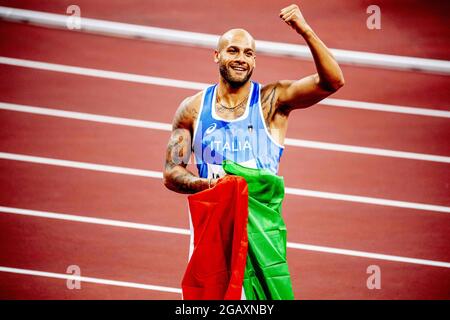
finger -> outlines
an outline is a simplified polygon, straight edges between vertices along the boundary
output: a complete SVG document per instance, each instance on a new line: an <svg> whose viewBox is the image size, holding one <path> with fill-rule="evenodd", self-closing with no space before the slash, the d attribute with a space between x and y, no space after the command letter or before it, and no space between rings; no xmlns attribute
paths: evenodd
<svg viewBox="0 0 450 320"><path fill-rule="evenodd" d="M290 10L287 6L286 8L284 8L280 10L280 14L283 14Z"/></svg>
<svg viewBox="0 0 450 320"><path fill-rule="evenodd" d="M298 6L294 4L289 6L288 5L287 9L292 10L298 9Z"/></svg>
<svg viewBox="0 0 450 320"><path fill-rule="evenodd" d="M282 19L286 22L290 21L295 14L295 11L291 11L293 12L289 12L284 15L283 15Z"/></svg>
<svg viewBox="0 0 450 320"><path fill-rule="evenodd" d="M296 20L294 19L296 16L296 12L294 11L291 12L285 15L284 19L287 23L288 22L292 20Z"/></svg>
<svg viewBox="0 0 450 320"><path fill-rule="evenodd" d="M291 6L286 7L282 9L281 8L280 14L284 14L293 9L293 5L289 5Z"/></svg>
<svg viewBox="0 0 450 320"><path fill-rule="evenodd" d="M279 15L280 17L289 12L289 10L282 9L284 10L280 11Z"/></svg>
<svg viewBox="0 0 450 320"><path fill-rule="evenodd" d="M282 14L279 16L283 18L284 17L289 16L287 15L291 14L292 10L287 10L289 11L286 11Z"/></svg>
<svg viewBox="0 0 450 320"><path fill-rule="evenodd" d="M289 6L284 8L280 11L283 13L284 14L292 10L293 10L292 6Z"/></svg>
<svg viewBox="0 0 450 320"><path fill-rule="evenodd" d="M294 4L292 4L282 9L291 9L297 6Z"/></svg>

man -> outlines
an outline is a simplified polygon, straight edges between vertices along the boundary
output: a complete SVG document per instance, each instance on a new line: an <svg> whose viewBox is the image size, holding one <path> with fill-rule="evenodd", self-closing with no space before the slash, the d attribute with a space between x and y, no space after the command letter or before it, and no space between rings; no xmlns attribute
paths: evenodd
<svg viewBox="0 0 450 320"><path fill-rule="evenodd" d="M219 66L219 83L185 99L179 107L174 117L171 137L167 148L163 182L168 189L181 193L198 193L188 197L190 213L191 240L189 256L190 261L182 282L183 297L189 299L294 299L286 257L286 230L281 214L281 202L284 196L284 181L276 176L287 129L288 117L292 110L309 107L338 90L344 83L342 72L331 53L306 22L297 5L290 5L280 11L280 18L304 38L312 53L318 73L296 81L285 80L263 86L250 80L255 64L255 41L249 33L242 29L231 29L221 36L214 54L214 60ZM195 175L186 169L193 150L199 176ZM240 181L238 179L243 177L251 186L236 193ZM230 176L218 181L225 175L225 171L242 177ZM257 183L252 183L255 172L258 176ZM200 193L198 192L217 186L213 189ZM247 210L242 210L241 205L247 206Z"/></svg>
<svg viewBox="0 0 450 320"><path fill-rule="evenodd" d="M306 108L315 104L336 91L345 84L341 69L329 50L306 22L297 5L290 5L280 11L279 17L305 40L311 51L317 69L317 73L296 81L284 80L262 86L250 80L255 64L255 41L249 33L242 29L231 29L221 36L214 54L214 60L219 66L220 76L218 84L185 99L181 104L175 114L172 132L167 149L164 173L164 184L168 189L181 193L195 193L215 186L219 178L225 174L221 167L222 161L228 159L252 168L266 169L276 174L283 149L283 145L287 129L288 117L292 110ZM193 149L199 173L199 177L186 169Z"/></svg>

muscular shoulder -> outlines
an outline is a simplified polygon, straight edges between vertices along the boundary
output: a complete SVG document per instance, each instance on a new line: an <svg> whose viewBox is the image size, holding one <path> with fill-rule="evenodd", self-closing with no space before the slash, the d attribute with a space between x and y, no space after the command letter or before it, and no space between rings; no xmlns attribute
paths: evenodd
<svg viewBox="0 0 450 320"><path fill-rule="evenodd" d="M194 124L197 119L202 97L202 92L199 92L194 95L188 97L183 100L176 111L172 125L172 129L183 128L192 131Z"/></svg>

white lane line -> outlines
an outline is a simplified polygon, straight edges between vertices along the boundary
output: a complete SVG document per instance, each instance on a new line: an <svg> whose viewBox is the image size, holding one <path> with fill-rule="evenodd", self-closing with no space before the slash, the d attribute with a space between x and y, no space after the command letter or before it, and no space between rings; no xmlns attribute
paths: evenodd
<svg viewBox="0 0 450 320"><path fill-rule="evenodd" d="M109 71L99 69L79 67L28 60L12 58L0 56L0 63L3 64L22 67L42 70L55 72L59 72L100 78L132 82L146 84L172 87L184 89L197 90L202 90L208 86L208 84L204 83L156 77L121 72Z"/></svg>
<svg viewBox="0 0 450 320"><path fill-rule="evenodd" d="M362 154L378 156L390 157L408 159L415 160L430 161L446 163L450 163L450 157L427 154L408 152L377 148L365 147L350 145L339 144L322 142L316 141L295 139L285 138L285 145L300 147L343 152Z"/></svg>
<svg viewBox="0 0 450 320"><path fill-rule="evenodd" d="M105 123L166 131L171 131L171 125L167 123L139 120L86 113L68 111L57 109L46 108L24 105L0 102L0 110L5 110L65 118ZM386 149L375 148L329 143L316 141L296 139L286 138L284 143L289 146L319 149L324 150L353 153L380 156L391 157L415 160L430 161L446 163L450 163L450 157L409 152L398 151Z"/></svg>
<svg viewBox="0 0 450 320"><path fill-rule="evenodd" d="M450 268L450 263L446 262L430 260L413 258L382 254L367 252L336 248L319 246L313 245L296 243L288 242L287 247L294 249L297 249L310 251L327 253L344 255L374 259L415 264L432 266L439 267Z"/></svg>
<svg viewBox="0 0 450 320"><path fill-rule="evenodd" d="M108 219L66 214L32 210L9 207L0 206L0 211L5 212L12 214L31 216L54 219L95 224L127 228L150 231L154 231L166 233L188 235L190 234L189 230L180 228L170 227L166 227L153 225Z"/></svg>
<svg viewBox="0 0 450 320"><path fill-rule="evenodd" d="M324 105L328 106L350 108L368 110L386 112L390 112L406 114L422 116L432 116L437 117L450 118L450 112L444 110L428 109L420 108L404 106L393 105L374 103L341 99L327 98L319 102L320 105Z"/></svg>
<svg viewBox="0 0 450 320"><path fill-rule="evenodd" d="M294 195L344 201L378 205L413 209L446 213L450 213L450 207L420 203L408 202L377 198L349 195L345 194L333 193L286 187L284 193ZM83 169L122 174L156 178L162 178L162 172L137 169L123 167L103 165L65 160L42 157L38 157L19 154L0 152L0 159L19 161L49 165L60 166L79 169Z"/></svg>
<svg viewBox="0 0 450 320"><path fill-rule="evenodd" d="M141 75L90 68L80 67L21 59L0 56L0 64L36 69L55 72L58 72L116 80L146 84L179 88L193 90L202 90L210 84L204 83ZM442 110L384 104L338 99L330 98L326 98L319 103L320 105L338 107L357 108L357 109L378 111L383 112L390 112L423 116L430 116L435 117L450 118L450 112Z"/></svg>
<svg viewBox="0 0 450 320"><path fill-rule="evenodd" d="M110 226L138 229L149 231L162 232L186 235L190 235L190 229L185 229L142 224L124 221L96 218L58 213L0 206L0 213L5 213L62 220L98 224ZM392 255L381 254L369 252L335 248L329 247L312 245L300 243L288 242L286 247L294 249L304 250L327 253L375 259L423 265L450 268L450 263L446 262L423 259L419 259Z"/></svg>
<svg viewBox="0 0 450 320"><path fill-rule="evenodd" d="M162 172L153 171L114 166L105 165L82 162L73 161L39 157L17 154L8 153L0 152L0 159L4 159L17 161L21 161L49 165L66 167L80 169L97 171L121 174L139 176L143 177L158 178L163 178Z"/></svg>
<svg viewBox="0 0 450 320"><path fill-rule="evenodd" d="M368 204L386 206L412 209L430 211L436 211L441 212L450 213L450 207L440 206L418 203L409 202L379 198L360 196L350 195L335 193L317 191L285 187L285 193L293 195L311 197L333 200L347 201L351 202L364 203Z"/></svg>
<svg viewBox="0 0 450 320"><path fill-rule="evenodd" d="M147 40L210 48L215 48L218 40L218 35L184 31L180 30L168 29L94 19L82 17L80 21L81 31L92 33L131 38L137 38ZM340 63L373 67L445 74L450 74L450 62L445 60L430 59L357 51L337 49L331 49L332 53ZM17 22L26 22L38 25L67 29L68 16L44 12L2 7L0 9L0 19ZM257 40L256 46L259 53L286 57L293 57L311 60L312 56L307 46L287 43Z"/></svg>
<svg viewBox="0 0 450 320"><path fill-rule="evenodd" d="M29 113L48 116L58 117L88 121L135 127L167 131L172 131L172 126L168 123L164 123L151 121L141 120L119 117L100 115L96 114L68 111L57 109L45 108L26 105L8 103L0 102L0 110L7 110L11 111Z"/></svg>
<svg viewBox="0 0 450 320"><path fill-rule="evenodd" d="M113 280L90 277L56 273L25 269L13 268L2 266L0 266L0 272L28 275L43 277L60 279L69 280L77 280L81 282L93 283L107 285L118 286L122 287L133 288L156 291L175 293L181 294L181 289L177 288L154 285L145 284Z"/></svg>

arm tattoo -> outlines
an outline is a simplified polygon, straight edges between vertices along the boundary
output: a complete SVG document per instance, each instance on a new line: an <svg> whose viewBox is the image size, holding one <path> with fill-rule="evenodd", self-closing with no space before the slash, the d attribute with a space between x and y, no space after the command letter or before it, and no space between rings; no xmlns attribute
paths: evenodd
<svg viewBox="0 0 450 320"><path fill-rule="evenodd" d="M198 112L195 108L191 108L191 114L193 122L197 119L198 115Z"/></svg>
<svg viewBox="0 0 450 320"><path fill-rule="evenodd" d="M189 108L182 106L176 113L173 124L173 130L167 148L164 175L164 183L168 189L181 193L194 193L208 188L208 183L206 179L201 179L186 169L191 153L191 128L192 118L197 116L198 112L193 108Z"/></svg>
<svg viewBox="0 0 450 320"><path fill-rule="evenodd" d="M174 188L170 188L174 191L181 193L195 193L203 190L208 188L208 182L201 178L197 177L187 170L185 168L185 172L177 172L172 175L171 184Z"/></svg>

